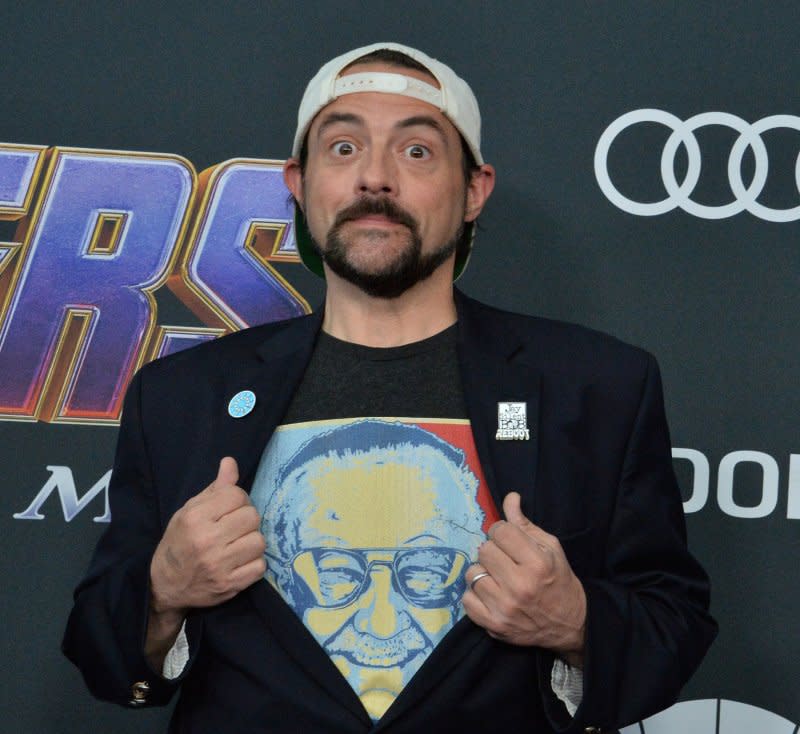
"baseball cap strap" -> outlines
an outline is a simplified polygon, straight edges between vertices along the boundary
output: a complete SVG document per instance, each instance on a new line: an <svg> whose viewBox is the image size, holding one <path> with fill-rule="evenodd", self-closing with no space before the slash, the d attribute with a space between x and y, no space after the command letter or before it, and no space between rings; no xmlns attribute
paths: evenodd
<svg viewBox="0 0 800 734"><path fill-rule="evenodd" d="M440 109L444 108L442 92L432 85L415 78L400 74L384 72L364 72L346 75L338 78L334 86L334 96L338 97L343 95L362 92L375 92L397 94L415 98L433 105Z"/></svg>

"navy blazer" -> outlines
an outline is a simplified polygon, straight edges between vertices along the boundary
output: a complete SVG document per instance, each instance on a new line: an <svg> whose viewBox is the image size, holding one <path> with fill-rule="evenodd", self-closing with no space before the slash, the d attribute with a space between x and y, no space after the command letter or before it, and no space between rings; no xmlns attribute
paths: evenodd
<svg viewBox="0 0 800 734"><path fill-rule="evenodd" d="M523 512L534 522L559 537L571 565L585 587L588 605L583 700L573 719L550 689L551 652L499 643L465 616L454 626L376 725L372 723L354 691L292 610L264 579L217 608L193 610L187 622L191 658L179 680L166 681L149 669L143 654L148 605L149 561L172 514L214 479L220 457L231 455L239 462L242 488L249 489L264 448L282 418L307 365L322 318L322 313L252 328L149 364L136 375L127 394L109 493L113 519L97 547L86 578L79 585L63 643L64 653L80 667L91 691L98 697L128 705L136 681L150 683L144 706L165 704L180 687L171 732L394 732L573 732L613 730L670 706L714 639L717 626L708 614L709 582L703 570L687 551L680 494L674 477L658 367L651 355L608 336L573 325L499 311L457 294L459 360L466 403L483 472L498 507L509 490L521 492ZM495 441L498 401L526 402L531 435L528 441ZM255 410L236 420L226 411L229 398L245 388L256 393Z"/></svg>

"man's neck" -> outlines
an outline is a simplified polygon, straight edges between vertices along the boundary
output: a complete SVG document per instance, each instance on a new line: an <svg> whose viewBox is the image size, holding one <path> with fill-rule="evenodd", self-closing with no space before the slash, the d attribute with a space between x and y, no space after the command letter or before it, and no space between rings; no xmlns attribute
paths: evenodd
<svg viewBox="0 0 800 734"><path fill-rule="evenodd" d="M417 284L397 298L391 299L376 298L368 295L351 284L329 273L327 277L328 286L326 295L323 331L341 340L373 347L392 347L423 340L440 332L455 323L457 317L453 293L451 273L437 271L429 279Z"/></svg>

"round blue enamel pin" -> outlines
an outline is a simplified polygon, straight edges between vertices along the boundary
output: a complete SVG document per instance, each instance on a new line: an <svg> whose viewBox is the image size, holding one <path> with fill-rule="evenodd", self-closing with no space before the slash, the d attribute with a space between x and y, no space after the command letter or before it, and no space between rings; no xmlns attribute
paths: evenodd
<svg viewBox="0 0 800 734"><path fill-rule="evenodd" d="M249 414L254 408L256 401L256 396L251 390L243 390L234 395L231 399L228 405L228 412L231 417L236 418L241 418Z"/></svg>

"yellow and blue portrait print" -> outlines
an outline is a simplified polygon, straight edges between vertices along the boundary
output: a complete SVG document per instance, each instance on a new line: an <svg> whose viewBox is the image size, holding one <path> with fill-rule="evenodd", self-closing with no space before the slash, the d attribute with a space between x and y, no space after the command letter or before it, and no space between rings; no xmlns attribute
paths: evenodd
<svg viewBox="0 0 800 734"><path fill-rule="evenodd" d="M379 719L464 611L460 602L465 586L464 573L484 538L485 511L479 500L480 478L466 460L466 451L412 422L396 419L360 419L296 424L279 427L260 465L251 496L262 517L262 530L267 542L267 580L276 588L353 687L372 719ZM471 432L467 421L448 421L446 433L471 443Z"/></svg>

